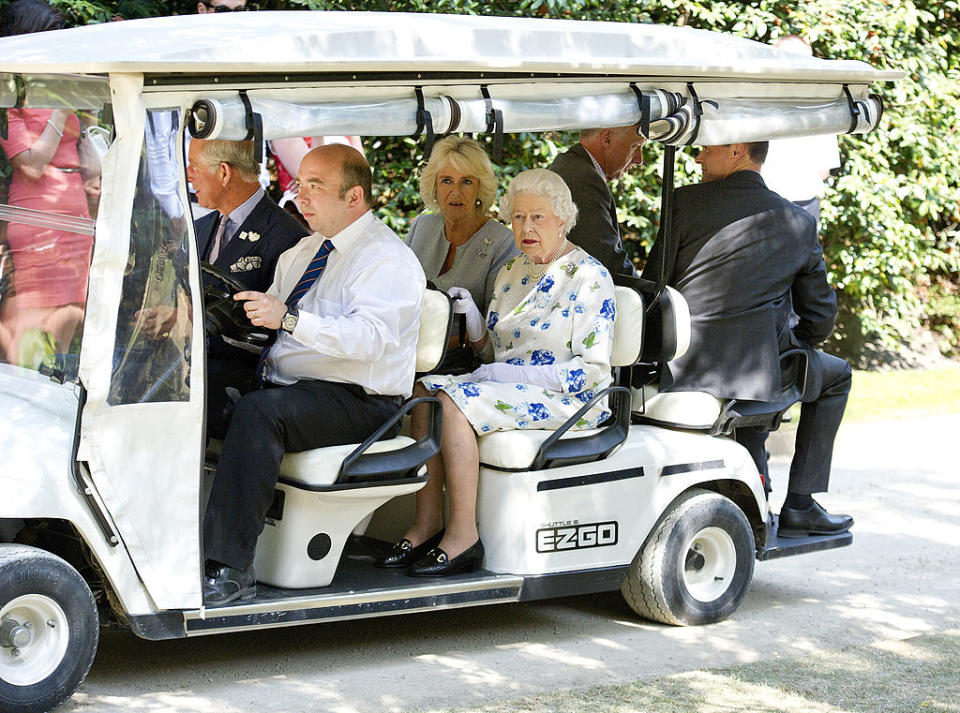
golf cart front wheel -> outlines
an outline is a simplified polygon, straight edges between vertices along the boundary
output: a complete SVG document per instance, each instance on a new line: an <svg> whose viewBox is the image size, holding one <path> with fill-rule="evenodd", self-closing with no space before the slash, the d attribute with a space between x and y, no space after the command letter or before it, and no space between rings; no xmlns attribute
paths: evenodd
<svg viewBox="0 0 960 713"><path fill-rule="evenodd" d="M87 673L93 661L98 642L99 622L94 597L81 575L66 561L47 552L33 547L0 543L0 710L13 713L37 713L51 710L72 695Z"/></svg>
<svg viewBox="0 0 960 713"><path fill-rule="evenodd" d="M740 508L728 498L711 491L696 489L683 494L666 513L635 558L621 588L623 596L634 611L645 618L673 625L698 625L724 620L740 606L750 586L754 569L755 543L750 523Z"/></svg>

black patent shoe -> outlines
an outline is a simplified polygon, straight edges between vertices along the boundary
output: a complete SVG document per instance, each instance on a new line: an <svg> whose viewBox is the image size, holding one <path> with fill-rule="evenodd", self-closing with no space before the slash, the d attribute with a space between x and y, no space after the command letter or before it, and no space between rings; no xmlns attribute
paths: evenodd
<svg viewBox="0 0 960 713"><path fill-rule="evenodd" d="M404 538L394 544L390 552L374 561L374 566L381 568L393 568L406 567L416 562L441 541L445 531L442 530L415 547L408 539Z"/></svg>
<svg viewBox="0 0 960 713"><path fill-rule="evenodd" d="M256 580L252 566L246 569L239 569L224 565L208 568L204 582L203 599L205 607L216 607L225 605L235 601L251 599L256 596Z"/></svg>
<svg viewBox="0 0 960 713"><path fill-rule="evenodd" d="M427 577L438 576L447 576L463 571L473 571L479 568L484 556L484 548L479 538L475 543L459 555L451 559L440 547L434 547L422 558L409 567L406 573L411 576Z"/></svg>
<svg viewBox="0 0 960 713"><path fill-rule="evenodd" d="M786 538L802 538L815 535L832 535L844 533L855 523L850 515L833 515L826 512L815 500L808 509L799 509L782 507L779 515L777 535Z"/></svg>

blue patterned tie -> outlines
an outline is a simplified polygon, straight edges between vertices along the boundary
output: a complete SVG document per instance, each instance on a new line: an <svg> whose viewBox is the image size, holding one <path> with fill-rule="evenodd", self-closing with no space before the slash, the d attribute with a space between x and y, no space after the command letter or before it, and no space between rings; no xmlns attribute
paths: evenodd
<svg viewBox="0 0 960 713"><path fill-rule="evenodd" d="M329 255L335 249L331 239L325 239L321 246L301 277L285 301L288 308L295 306L319 278L325 269ZM262 387L267 359L273 344L262 350L256 370L256 383L258 387Z"/></svg>
<svg viewBox="0 0 960 713"><path fill-rule="evenodd" d="M295 286L286 300L287 308L295 306L300 299L306 294L323 272L325 268L329 254L333 251L334 246L330 239L325 239L318 251L308 266L303 275Z"/></svg>

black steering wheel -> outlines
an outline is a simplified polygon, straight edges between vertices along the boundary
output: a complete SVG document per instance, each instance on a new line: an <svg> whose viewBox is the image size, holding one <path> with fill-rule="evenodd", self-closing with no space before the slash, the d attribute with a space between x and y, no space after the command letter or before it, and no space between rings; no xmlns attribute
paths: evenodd
<svg viewBox="0 0 960 713"><path fill-rule="evenodd" d="M210 337L220 336L226 341L242 348L246 345L249 351L257 351L272 343L276 336L276 331L252 325L244 309L244 302L233 300L233 294L250 289L225 271L209 263L201 262L200 267L203 284L203 293L205 316L205 330Z"/></svg>

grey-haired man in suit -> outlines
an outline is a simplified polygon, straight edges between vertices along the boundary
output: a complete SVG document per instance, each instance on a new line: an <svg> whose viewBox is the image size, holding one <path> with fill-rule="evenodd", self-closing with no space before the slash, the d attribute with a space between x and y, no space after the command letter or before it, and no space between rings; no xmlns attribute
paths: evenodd
<svg viewBox="0 0 960 713"><path fill-rule="evenodd" d="M665 365L660 390L705 391L717 397L764 401L777 401L781 390L780 353L793 348L805 349L810 364L786 499L779 518L779 534L790 537L845 532L854 522L849 516L828 514L811 496L827 490L834 441L845 407L851 383L851 368L846 361L813 348L831 335L837 315L836 297L826 278L826 269L813 216L767 188L759 172L767 154L767 141L703 147L696 160L702 169L702 183L675 189L672 228L678 248L667 264L668 283L682 293L689 305L692 324L690 347L684 356ZM766 477L765 433L741 428L736 437L749 451ZM654 280L662 245L656 243L644 274Z"/></svg>
<svg viewBox="0 0 960 713"><path fill-rule="evenodd" d="M620 232L615 201L607 182L617 180L634 165L642 164L641 150L646 139L639 133L637 124L632 126L588 129L581 131L579 143L557 157L549 168L563 178L578 209L577 224L567 237L601 262L611 274L636 274L635 268L625 252Z"/></svg>
<svg viewBox="0 0 960 713"><path fill-rule="evenodd" d="M258 182L259 164L255 161L253 143L248 141L206 140L193 139L190 143L187 176L195 191L199 204L212 211L195 222L199 258L223 270L252 290L264 293L273 281L275 265L279 256L310 232L268 196ZM244 392L256 369L258 355L230 345L218 338L211 341L208 348L208 430L214 437L222 437L227 425L222 415L229 402L224 387L233 386Z"/></svg>

